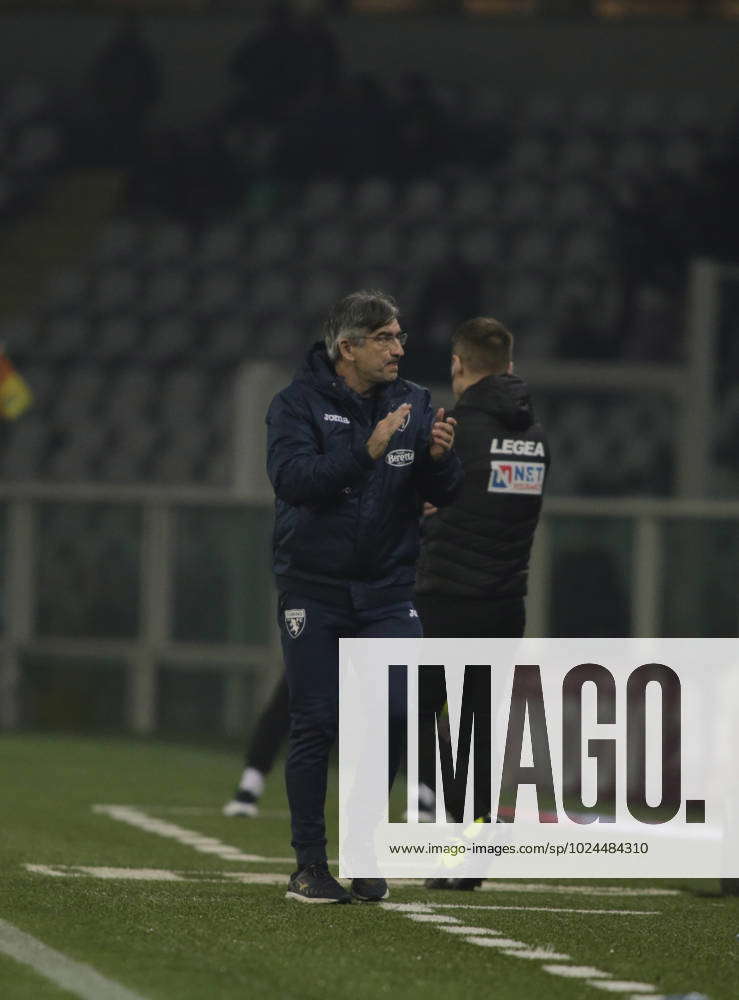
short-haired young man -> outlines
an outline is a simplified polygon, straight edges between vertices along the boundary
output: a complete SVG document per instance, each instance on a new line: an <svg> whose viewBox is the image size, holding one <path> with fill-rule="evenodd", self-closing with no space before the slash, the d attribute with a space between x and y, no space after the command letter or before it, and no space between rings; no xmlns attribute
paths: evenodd
<svg viewBox="0 0 739 1000"><path fill-rule="evenodd" d="M268 410L268 471L275 493L274 567L279 595L279 617L290 699L290 729L286 779L297 868L288 885L287 898L323 903L379 900L388 893L384 879L353 879L351 896L330 874L327 863L324 814L329 752L336 736L338 720L338 637L419 637L422 633L412 596L419 541L420 500L443 506L451 501L462 483L461 465L453 450L454 422L432 411L428 390L398 377L405 342L394 301L380 292L359 291L344 298L333 307L324 325L324 342L314 344L294 381L274 398ZM391 779L398 765L400 739L391 735ZM398 691L395 711L399 719L404 709Z"/></svg>
<svg viewBox="0 0 739 1000"><path fill-rule="evenodd" d="M456 402L453 413L457 421L455 448L464 466L464 485L452 504L426 517L416 581L416 602L427 637L523 637L525 622L525 598L531 547L540 513L545 479L550 460L549 448L541 425L536 421L525 381L513 374L511 333L495 319L481 317L464 322L452 336L452 386ZM480 880L433 879L429 884L435 888L473 888ZM435 703L424 706L426 724L432 724L443 703L443 693L438 693ZM419 762L428 784L433 784L435 761Z"/></svg>

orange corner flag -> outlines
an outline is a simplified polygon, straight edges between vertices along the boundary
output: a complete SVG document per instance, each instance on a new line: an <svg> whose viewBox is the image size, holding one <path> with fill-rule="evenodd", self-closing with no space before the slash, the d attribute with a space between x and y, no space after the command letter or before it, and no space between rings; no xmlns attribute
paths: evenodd
<svg viewBox="0 0 739 1000"><path fill-rule="evenodd" d="M26 411L31 405L33 401L33 395L29 386L16 370L9 359L1 349L0 351L0 417L9 420L14 420Z"/></svg>

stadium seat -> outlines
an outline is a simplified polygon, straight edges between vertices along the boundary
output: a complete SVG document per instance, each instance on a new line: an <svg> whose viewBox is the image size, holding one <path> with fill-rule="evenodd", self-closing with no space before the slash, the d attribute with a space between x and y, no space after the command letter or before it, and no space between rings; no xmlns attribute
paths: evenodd
<svg viewBox="0 0 739 1000"><path fill-rule="evenodd" d="M98 241L95 251L95 261L100 268L114 267L117 263L132 264L141 251L142 234L140 228L133 220L119 219L109 224Z"/></svg>
<svg viewBox="0 0 739 1000"><path fill-rule="evenodd" d="M299 314L307 317L316 318L319 323L320 319L328 310L345 292L345 287L341 276L333 270L322 269L309 272L305 277L297 302Z"/></svg>
<svg viewBox="0 0 739 1000"><path fill-rule="evenodd" d="M560 136L565 130L569 112L565 99L557 93L552 91L547 91L535 95L528 99L523 110L523 117L526 132L530 134L539 135Z"/></svg>
<svg viewBox="0 0 739 1000"><path fill-rule="evenodd" d="M208 384L204 373L194 368L186 367L176 370L166 377L161 388L160 403L160 414L164 422L172 428L187 422L192 422L201 412L205 403Z"/></svg>
<svg viewBox="0 0 739 1000"><path fill-rule="evenodd" d="M8 354L14 358L23 357L34 357L38 343L43 337L40 325L32 316L16 316L11 319L5 319L0 325L0 343L3 343Z"/></svg>
<svg viewBox="0 0 739 1000"><path fill-rule="evenodd" d="M194 318L188 311L170 314L153 323L136 354L137 359L157 365L172 364L187 356L197 336L197 329Z"/></svg>
<svg viewBox="0 0 739 1000"><path fill-rule="evenodd" d="M505 225L511 228L535 222L540 218L548 200L546 190L539 184L521 182L512 184L505 192L502 199L501 220Z"/></svg>
<svg viewBox="0 0 739 1000"><path fill-rule="evenodd" d="M619 123L622 135L627 137L648 136L656 136L662 132L666 109L664 102L660 95L653 93L643 93L635 92L626 95L620 106Z"/></svg>
<svg viewBox="0 0 739 1000"><path fill-rule="evenodd" d="M164 267L168 265L183 268L188 264L191 258L193 248L191 234L186 227L173 223L154 226L148 232L144 241L145 260L148 267L153 268Z"/></svg>
<svg viewBox="0 0 739 1000"><path fill-rule="evenodd" d="M514 146L507 165L509 175L519 180L531 179L537 181L545 179L551 172L555 156L552 145L539 138L528 137L517 142Z"/></svg>
<svg viewBox="0 0 739 1000"><path fill-rule="evenodd" d="M608 170L613 181L617 181L645 174L651 168L656 165L659 152L659 145L655 142L649 140L633 138L628 138L622 140L615 148L610 159Z"/></svg>
<svg viewBox="0 0 739 1000"><path fill-rule="evenodd" d="M410 267L423 269L443 260L451 254L453 248L450 234L438 226L427 225L414 228L408 235L405 258ZM388 257L386 263L392 262L396 257Z"/></svg>
<svg viewBox="0 0 739 1000"><path fill-rule="evenodd" d="M89 418L101 400L105 379L102 369L96 365L82 362L74 365L61 383L55 396L53 408L53 421L57 429L62 431L71 424L82 422Z"/></svg>
<svg viewBox="0 0 739 1000"><path fill-rule="evenodd" d="M547 307L547 300L546 289L540 281L533 277L518 277L508 285L506 292L506 299L505 314L508 321L514 327L536 319L542 315Z"/></svg>
<svg viewBox="0 0 739 1000"><path fill-rule="evenodd" d="M89 287L88 276L80 270L64 270L53 275L45 291L43 302L43 309L47 316L69 312L80 311L84 308L86 295Z"/></svg>
<svg viewBox="0 0 739 1000"><path fill-rule="evenodd" d="M100 315L104 315L118 311L127 311L135 307L140 302L141 294L141 286L138 274L131 266L116 266L99 273L91 295L91 305L94 311Z"/></svg>
<svg viewBox="0 0 739 1000"><path fill-rule="evenodd" d="M586 220L592 223L599 212L598 202L591 187L587 182L573 180L556 188L549 207L550 220L558 227L567 227L575 225L580 225Z"/></svg>
<svg viewBox="0 0 739 1000"><path fill-rule="evenodd" d="M141 311L151 318L186 306L189 300L191 287L189 274L183 267L179 267L170 262L169 266L149 272L141 303Z"/></svg>
<svg viewBox="0 0 739 1000"><path fill-rule="evenodd" d="M82 357L86 350L91 334L91 326L88 320L81 314L72 314L65 318L55 319L44 325L43 329L37 337L34 352L35 358L52 362L60 362Z"/></svg>
<svg viewBox="0 0 739 1000"><path fill-rule="evenodd" d="M348 227L342 223L323 226L318 226L306 232L305 245L303 258L308 265L319 266L326 264L343 263L349 255L354 252L355 242L351 237Z"/></svg>
<svg viewBox="0 0 739 1000"><path fill-rule="evenodd" d="M545 271L553 266L554 256L553 242L549 231L543 228L530 228L520 232L514 241L510 257L510 261L516 268L530 271Z"/></svg>
<svg viewBox="0 0 739 1000"><path fill-rule="evenodd" d="M294 258L298 249L298 242L297 231L294 226L282 224L271 224L259 229L247 237L245 249L249 260L255 265L262 267L277 266L286 264Z"/></svg>
<svg viewBox="0 0 739 1000"><path fill-rule="evenodd" d="M242 272L224 268L226 266L205 271L193 289L192 298L192 307L196 315L206 319L217 317L226 314L232 313L239 303L244 289L244 280ZM182 303L184 313L187 308L187 302Z"/></svg>
<svg viewBox="0 0 739 1000"><path fill-rule="evenodd" d="M48 425L39 412L32 412L22 420L8 426L5 432L0 461L4 481L24 480L38 477L49 446L50 435Z"/></svg>
<svg viewBox="0 0 739 1000"><path fill-rule="evenodd" d="M150 464L160 436L160 430L151 424L133 420L112 438L110 444L100 455L98 475L104 480L113 481L134 481L148 478Z"/></svg>
<svg viewBox="0 0 739 1000"><path fill-rule="evenodd" d="M195 262L204 269L215 267L225 262L229 265L243 253L246 236L239 223L225 223L213 226L204 232L195 250Z"/></svg>
<svg viewBox="0 0 739 1000"><path fill-rule="evenodd" d="M690 139L686 134L681 137L667 142L661 150L660 155L663 167L689 178L694 177L699 169L702 159L705 154L705 149L699 141Z"/></svg>
<svg viewBox="0 0 739 1000"><path fill-rule="evenodd" d="M601 146L591 138L584 136L566 142L561 148L557 160L557 169L560 179L565 180L581 178L588 180L597 175L603 164L603 154Z"/></svg>
<svg viewBox="0 0 739 1000"><path fill-rule="evenodd" d="M384 220L392 213L397 197L395 189L391 182L382 178L371 178L358 183L351 204L351 215L355 221L363 225L368 222L370 223Z"/></svg>
<svg viewBox="0 0 739 1000"><path fill-rule="evenodd" d="M478 225L484 221L490 221L494 218L498 208L499 202L494 182L486 179L468 178L458 183L453 192L448 208L448 214L451 221L462 224L470 223Z"/></svg>
<svg viewBox="0 0 739 1000"><path fill-rule="evenodd" d="M612 132L614 116L612 99L604 94L590 91L576 97L571 107L568 128L572 130L573 134L584 136L607 136Z"/></svg>
<svg viewBox="0 0 739 1000"><path fill-rule="evenodd" d="M353 244L352 263L356 266L367 268L387 266L399 257L401 251L400 234L397 227L389 225L368 229L357 233Z"/></svg>
<svg viewBox="0 0 739 1000"><path fill-rule="evenodd" d="M409 183L399 207L399 217L405 224L434 220L438 218L444 209L445 205L445 197L444 190L441 184L433 180L419 180Z"/></svg>
<svg viewBox="0 0 739 1000"><path fill-rule="evenodd" d="M2 99L2 116L6 125L15 125L36 119L42 116L47 106L47 97L44 85L38 80L27 75L14 81L4 91Z"/></svg>
<svg viewBox="0 0 739 1000"><path fill-rule="evenodd" d="M57 129L48 124L36 124L25 127L20 134L14 148L12 163L14 169L21 171L35 171L43 169L60 157L62 149L61 140Z"/></svg>
<svg viewBox="0 0 739 1000"><path fill-rule="evenodd" d="M215 321L208 326L201 339L202 353L206 364L214 366L234 366L248 353L250 337L248 325L240 313L233 313Z"/></svg>
<svg viewBox="0 0 739 1000"><path fill-rule="evenodd" d="M476 268L480 269L500 266L503 257L501 240L497 231L491 226L471 226L460 233L455 241L456 248L465 260Z"/></svg>
<svg viewBox="0 0 739 1000"><path fill-rule="evenodd" d="M245 303L247 315L257 318L263 314L285 309L289 309L296 296L296 282L294 277L288 273L270 269L256 275L253 286Z"/></svg>
<svg viewBox="0 0 739 1000"><path fill-rule="evenodd" d="M142 328L137 318L129 315L121 315L105 319L93 329L90 348L88 354L91 359L102 364L110 363L115 361L124 362L131 357L142 335Z"/></svg>
<svg viewBox="0 0 739 1000"><path fill-rule="evenodd" d="M105 410L105 419L112 426L121 426L125 428L127 423L137 420L144 421L148 419L155 396L157 385L157 379L151 368L138 365L134 366L129 364L116 370L106 383L104 390L106 403Z"/></svg>
<svg viewBox="0 0 739 1000"><path fill-rule="evenodd" d="M340 181L332 180L322 180L308 184L305 188L298 212L299 219L304 224L314 225L337 220L342 212L346 199L346 189Z"/></svg>

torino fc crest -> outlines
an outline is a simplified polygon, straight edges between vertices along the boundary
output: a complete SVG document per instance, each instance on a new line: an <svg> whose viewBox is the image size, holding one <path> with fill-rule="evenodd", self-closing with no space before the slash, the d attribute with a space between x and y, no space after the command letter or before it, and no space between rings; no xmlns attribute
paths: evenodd
<svg viewBox="0 0 739 1000"><path fill-rule="evenodd" d="M304 628L306 620L306 614L305 609L289 609L284 612L285 625L291 638L296 638L300 636Z"/></svg>

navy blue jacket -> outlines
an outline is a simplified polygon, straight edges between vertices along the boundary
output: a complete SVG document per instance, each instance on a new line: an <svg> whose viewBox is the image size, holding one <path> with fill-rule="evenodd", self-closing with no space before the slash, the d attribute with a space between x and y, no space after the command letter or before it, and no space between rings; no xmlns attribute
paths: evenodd
<svg viewBox="0 0 739 1000"><path fill-rule="evenodd" d="M309 352L303 366L290 385L275 396L267 412L268 442L267 470L275 492L274 565L278 588L361 610L411 599L419 544L419 517L423 499L442 507L451 501L462 483L461 463L453 451L436 462L427 454L434 415L428 390L401 378L380 387L370 400L354 393L336 373L323 345L317 342ZM393 435L384 457L372 460L365 445L377 422L404 402L412 404L407 425Z"/></svg>

